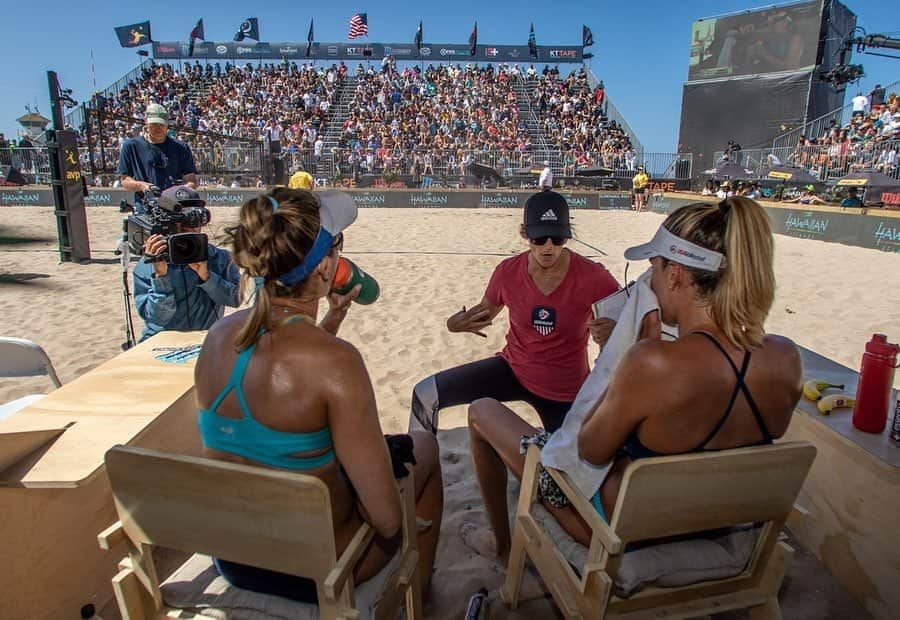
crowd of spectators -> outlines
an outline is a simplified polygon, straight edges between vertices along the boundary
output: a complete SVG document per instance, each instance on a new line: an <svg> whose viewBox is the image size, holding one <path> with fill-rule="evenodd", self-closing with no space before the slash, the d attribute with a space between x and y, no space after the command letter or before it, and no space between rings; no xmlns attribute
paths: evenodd
<svg viewBox="0 0 900 620"><path fill-rule="evenodd" d="M855 97L852 104L854 111L849 121L842 126L833 120L819 136L800 136L797 145L787 158L787 162L807 168L821 179L843 176L848 173L860 170L875 170L891 176L900 175L900 158L897 153L900 148L900 95L893 93L885 97L882 92L880 100L860 94Z"/></svg>
<svg viewBox="0 0 900 620"><path fill-rule="evenodd" d="M561 80L558 69L546 67L540 76L530 66L525 78L530 82L534 82L531 96L534 107L538 113L543 133L551 149L559 153L563 175L572 175L577 168L597 164L620 170L634 171L639 163L629 137L620 125L607 119L605 87L601 80L594 89L590 87L584 69L574 70Z"/></svg>
<svg viewBox="0 0 900 620"><path fill-rule="evenodd" d="M179 129L179 138L190 143L201 178L260 171L249 158L260 140L282 158L288 175L302 164L311 169L324 156L333 157L340 171L349 174L464 175L472 163L483 163L503 173L532 166L539 160L550 159L555 170L569 176L579 167L599 164L634 172L639 162L624 129L606 118L604 84L591 89L583 68L561 79L558 68L546 66L541 74L532 66L523 70L517 65L445 65L399 68L390 56L380 63L359 64L343 99L347 112L326 139L326 132L347 79L348 68L343 62L326 67L292 63L246 65L188 62L183 65L153 64L144 67L142 75L121 87L115 94L94 95L87 122L78 128L83 147L91 134L94 162L99 168L114 169L121 144L141 130L143 111L149 103L162 103ZM520 112L532 104L534 119ZM98 126L97 107L103 110L103 127Z"/></svg>
<svg viewBox="0 0 900 620"><path fill-rule="evenodd" d="M520 119L516 95L512 87L514 77L506 66L429 66L422 71L415 66L399 71L394 63L382 64L382 71L358 72L356 87L349 104L350 112L343 124L338 141L341 161L354 174L361 172L394 172L421 175L434 174L436 168L449 174L463 174L479 153L490 154L488 162L483 156L476 159L482 162L506 168L514 162L526 166L526 155L532 144L527 127Z"/></svg>
<svg viewBox="0 0 900 620"><path fill-rule="evenodd" d="M174 123L197 133L182 137L190 142L199 170L217 171L224 169L241 170L258 139L277 144L276 149L291 153L301 150L312 150L327 121L339 86L347 70L344 64L316 68L310 63L299 66L295 63L287 64L206 65L186 63L181 69L168 64L157 64L145 68L142 79L128 83L114 96L95 95L94 106L101 104L105 115L102 134L97 125L95 113L90 116L92 138L97 142L102 138L103 144L95 143L95 158L99 158L102 151L108 150L106 165L115 160L121 143L139 132L144 109L150 102L162 103L169 111ZM87 135L82 126L81 139L86 145Z"/></svg>

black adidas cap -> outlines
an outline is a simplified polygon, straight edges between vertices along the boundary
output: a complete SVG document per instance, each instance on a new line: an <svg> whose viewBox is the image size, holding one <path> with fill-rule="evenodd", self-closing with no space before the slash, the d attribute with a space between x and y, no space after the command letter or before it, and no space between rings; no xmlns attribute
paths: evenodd
<svg viewBox="0 0 900 620"><path fill-rule="evenodd" d="M572 238L569 215L569 208L564 196L552 191L542 191L531 196L525 204L524 222L526 236L531 239L549 236Z"/></svg>

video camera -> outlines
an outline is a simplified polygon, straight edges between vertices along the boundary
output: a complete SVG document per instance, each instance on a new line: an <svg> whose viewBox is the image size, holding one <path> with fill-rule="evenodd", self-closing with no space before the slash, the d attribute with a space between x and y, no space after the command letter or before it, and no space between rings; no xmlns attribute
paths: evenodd
<svg viewBox="0 0 900 620"><path fill-rule="evenodd" d="M197 229L210 221L210 211L204 206L190 204L192 202L203 203L198 199L179 200L178 192L185 191L179 188L171 196L169 190L162 194L157 186L151 186L143 195L144 213L128 215L123 225L125 237L133 254L142 254L147 239L152 235L158 234L166 237L167 249L159 255L145 255L144 262L152 262L163 260L174 265L181 265L206 261L208 257L208 238L206 234L178 232L178 225Z"/></svg>

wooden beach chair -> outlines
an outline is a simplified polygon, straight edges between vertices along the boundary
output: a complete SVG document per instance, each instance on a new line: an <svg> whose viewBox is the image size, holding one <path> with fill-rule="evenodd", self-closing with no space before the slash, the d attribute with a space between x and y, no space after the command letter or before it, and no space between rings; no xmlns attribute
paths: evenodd
<svg viewBox="0 0 900 620"><path fill-rule="evenodd" d="M573 541L536 499L537 470L541 452L533 445L528 450L515 519L508 573L500 594L509 606L516 608L526 554L533 562L565 618L684 618L748 607L751 620L780 618L777 595L793 551L779 536L816 454L816 447L806 442L786 442L773 445L643 459L628 465L609 525L602 520L587 498L580 494L564 472L547 469L593 532L589 549ZM678 540L632 549L626 544L678 535ZM682 536L703 532L701 537Z"/></svg>
<svg viewBox="0 0 900 620"><path fill-rule="evenodd" d="M105 460L119 521L98 536L101 548L108 549L123 541L129 551L112 583L123 619L154 620L159 617L270 618L393 618L405 598L407 618L421 618L421 607L413 481L412 474L400 481L403 510L402 546L390 563L374 578L356 585L351 572L375 533L372 527L363 523L341 556L336 553L329 490L320 479L307 475L118 445L107 452ZM312 579L316 582L319 606L234 588L218 575L210 556ZM160 586L151 552L156 546L195 553Z"/></svg>

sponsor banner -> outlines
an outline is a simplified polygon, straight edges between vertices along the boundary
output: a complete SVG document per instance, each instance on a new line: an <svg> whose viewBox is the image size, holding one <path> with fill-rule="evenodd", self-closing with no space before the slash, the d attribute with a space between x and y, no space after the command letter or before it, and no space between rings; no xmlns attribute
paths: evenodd
<svg viewBox="0 0 900 620"><path fill-rule="evenodd" d="M12 189L0 188L0 206L54 206L51 190L47 189Z"/></svg>
<svg viewBox="0 0 900 620"><path fill-rule="evenodd" d="M629 210L631 207L631 197L629 193L613 192L606 192L597 195L598 206L596 207L600 210Z"/></svg>
<svg viewBox="0 0 900 620"><path fill-rule="evenodd" d="M495 192L489 193L485 192L480 194L478 206L487 207L518 207L520 204L524 207L524 202L527 200L527 196L523 197L521 204L520 202L520 194L505 192Z"/></svg>
<svg viewBox="0 0 900 620"><path fill-rule="evenodd" d="M307 42L251 42L247 41L195 42L193 55L189 55L189 43L176 41L158 42L153 42L153 56L157 59L217 59L278 60L282 59L355 60L371 59L377 61L387 55L393 55L398 61L436 61L530 63L546 62L561 63L580 63L583 59L583 49L579 46L537 46L537 57L531 57L528 46L500 45L477 45L476 56L471 56L469 44L425 44L419 49L412 43L313 42L309 56L306 55Z"/></svg>
<svg viewBox="0 0 900 620"><path fill-rule="evenodd" d="M900 219L883 219L879 218L871 234L875 247L882 250L890 252L900 252Z"/></svg>
<svg viewBox="0 0 900 620"><path fill-rule="evenodd" d="M882 201L885 206L900 206L900 191L883 191L881 197Z"/></svg>

